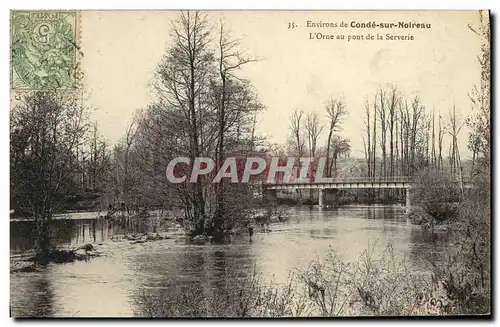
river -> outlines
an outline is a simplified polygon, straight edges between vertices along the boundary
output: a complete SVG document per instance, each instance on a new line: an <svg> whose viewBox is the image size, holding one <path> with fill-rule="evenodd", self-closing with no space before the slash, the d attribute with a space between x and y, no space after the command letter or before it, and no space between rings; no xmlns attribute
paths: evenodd
<svg viewBox="0 0 500 327"><path fill-rule="evenodd" d="M108 255L83 262L49 265L40 272L22 273L12 273L10 286L11 296L11 316L91 317L130 317L137 313L138 307L134 298L143 289L160 290L170 285L195 284L208 288L216 286L217 281L239 273L248 274L255 269L261 272L264 279L284 283L292 270L305 268L311 260L324 257L331 247L343 261L350 262L357 260L361 252L373 245L377 251L382 251L388 244L392 244L395 255L406 260L407 265L415 271L427 272L430 266L427 259L431 253L444 251L448 245L448 235L431 236L420 228L407 222L403 208L399 206L347 206L339 209L320 210L316 207L296 207L286 208L284 214L286 221L270 225L270 233L256 233L250 242L248 236L233 237L231 244L189 245L174 239L132 245L127 242L112 242L111 236L128 232L156 231L157 227L146 219L119 223L106 220L84 219L56 220L56 240L63 247L69 247L86 242L100 243L107 251ZM28 222L12 221L11 226L11 256L19 255L32 246L32 225Z"/></svg>

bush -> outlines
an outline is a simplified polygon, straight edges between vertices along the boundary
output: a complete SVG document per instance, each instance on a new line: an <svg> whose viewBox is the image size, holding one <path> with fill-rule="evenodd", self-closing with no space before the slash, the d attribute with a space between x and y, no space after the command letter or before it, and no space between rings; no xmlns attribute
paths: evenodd
<svg viewBox="0 0 500 327"><path fill-rule="evenodd" d="M160 291L156 290L154 294L143 289L141 293L136 300L139 309L136 315L147 317L267 317L290 317L302 315L303 307L300 301L296 300L295 286L294 278L290 278L288 283L283 286L271 284L264 287L260 275L254 270L250 276L245 277L231 276L225 277L223 282L215 288L204 289L203 285L195 284L180 286L170 286Z"/></svg>
<svg viewBox="0 0 500 327"><path fill-rule="evenodd" d="M435 305L442 294L432 288L432 283L420 275L413 274L407 267L404 260L396 259L391 246L388 246L377 258L374 254L375 247L373 246L363 252L357 262L353 264L346 264L340 261L334 252L331 251L322 264L318 261L313 263L305 274L300 277L309 289L310 298L313 303L314 315L329 316L393 316L416 315L439 315L442 311ZM318 295L311 296L312 285L319 285Z"/></svg>
<svg viewBox="0 0 500 327"><path fill-rule="evenodd" d="M437 223L442 223L456 217L457 213L457 204L460 198L460 192L457 184L449 178L438 171L433 169L429 169L419 173L415 180L415 186L411 192L411 200L412 204L419 206L423 209L425 213L429 215L435 219Z"/></svg>
<svg viewBox="0 0 500 327"><path fill-rule="evenodd" d="M378 316L487 314L491 312L490 239L491 218L490 207L490 186L488 176L482 176L475 179L475 188L467 191L463 201L455 205L455 215L447 217L455 244L444 256L436 253L430 260L434 268L428 275L416 274L408 269L404 259L397 259L389 245L380 255L375 255L375 247L371 247L362 253L356 263L345 263L331 250L324 259L311 262L308 268L291 275L286 285L264 284L259 274L254 270L250 276L225 275L222 282L207 291L207 285L171 286L163 291L143 292L138 298L139 315L150 317L253 317L350 316L369 315ZM447 185L446 177L424 174L416 193L426 211L436 213L443 203L447 205L456 199L456 191L448 189L443 191L442 185ZM421 199L428 199L428 205Z"/></svg>
<svg viewBox="0 0 500 327"><path fill-rule="evenodd" d="M272 283L265 285L256 270L248 277L229 276L223 278L223 283L207 290L207 285L172 286L161 291L155 290L154 294L145 290L137 297L138 315L149 317L257 317L344 316L374 315L379 316L418 315L431 315L442 314L442 309L436 304L446 302L442 291L434 289L432 283L421 276L413 274L407 268L404 261L395 258L390 246L379 257L375 259L373 247L363 253L358 262L351 264L342 262L332 250L323 261L313 261L307 269L291 276L285 286Z"/></svg>
<svg viewBox="0 0 500 327"><path fill-rule="evenodd" d="M446 253L445 262L434 262L434 272L436 279L441 281L448 297L453 301L453 305L448 307L448 314L487 314L491 311L491 269L490 265L491 232L490 180L489 175L485 174L474 178L475 188L468 191L458 209L458 214L452 225L453 237L457 240L455 246Z"/></svg>

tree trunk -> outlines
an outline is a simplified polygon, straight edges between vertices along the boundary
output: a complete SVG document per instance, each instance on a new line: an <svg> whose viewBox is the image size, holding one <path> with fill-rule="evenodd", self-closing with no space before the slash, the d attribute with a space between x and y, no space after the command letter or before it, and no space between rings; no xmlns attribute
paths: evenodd
<svg viewBox="0 0 500 327"><path fill-rule="evenodd" d="M327 177L331 177L331 171L329 163L330 154L331 140L333 132L333 124L330 124L330 126L327 143L326 156L326 157Z"/></svg>
<svg viewBox="0 0 500 327"><path fill-rule="evenodd" d="M35 249L37 261L42 264L47 264L50 259L50 250L51 244L48 225L48 221L40 217L37 220L37 235L35 243Z"/></svg>

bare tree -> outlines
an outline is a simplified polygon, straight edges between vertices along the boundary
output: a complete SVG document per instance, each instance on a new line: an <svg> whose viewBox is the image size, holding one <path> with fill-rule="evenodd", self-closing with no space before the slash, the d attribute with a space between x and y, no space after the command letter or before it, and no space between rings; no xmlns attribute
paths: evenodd
<svg viewBox="0 0 500 327"><path fill-rule="evenodd" d="M117 187L117 195L123 209L127 211L130 215L132 207L137 206L136 192L134 191L137 182L134 169L132 168L133 162L131 162L133 158L132 152L137 133L137 119L135 116L128 125L126 129L125 134L121 142L116 145L114 150L115 162L115 174L117 174L116 183L115 187Z"/></svg>
<svg viewBox="0 0 500 327"><path fill-rule="evenodd" d="M389 156L390 163L389 172L390 176L394 176L395 157L397 153L397 149L395 152L395 139L397 141L397 109L399 102L399 97L395 86L390 90L387 101L388 119L388 126L390 135Z"/></svg>
<svg viewBox="0 0 500 327"><path fill-rule="evenodd" d="M338 135L334 135L332 138L331 145L330 143L331 148L332 158L332 166L333 174L336 178L338 174L337 167L337 161L340 156L349 154L351 148L349 139L345 138L342 137Z"/></svg>
<svg viewBox="0 0 500 327"><path fill-rule="evenodd" d="M367 99L365 99L365 116L364 123L365 125L366 139L364 135L363 137L364 149L365 154L365 158L367 165L367 169L368 177L372 176L371 164L372 160L371 134L370 111L370 107Z"/></svg>
<svg viewBox="0 0 500 327"><path fill-rule="evenodd" d="M298 157L303 157L305 150L305 141L303 136L302 123L304 112L301 108L300 110L296 108L293 112L290 118L290 122L289 126L292 133L293 145L295 151Z"/></svg>
<svg viewBox="0 0 500 327"><path fill-rule="evenodd" d="M387 172L386 171L386 147L387 125L386 100L385 91L380 87L379 94L379 106L377 107L379 120L380 124L380 135L381 137L379 142L382 154L382 160L380 169L381 171L381 175L385 177Z"/></svg>
<svg viewBox="0 0 500 327"><path fill-rule="evenodd" d="M78 189L74 174L78 166L76 155L79 143L83 138L88 128L87 117L87 110L73 94L60 94L54 91L37 92L23 96L20 101L13 106L11 114L11 197L15 209L31 214L37 225L36 251L38 260L44 262L49 260L51 245L49 226L54 214L63 210L69 199L77 193Z"/></svg>
<svg viewBox="0 0 500 327"><path fill-rule="evenodd" d="M437 164L438 170L442 172L443 168L443 160L442 151L443 147L444 131L444 127L442 124L442 119L441 115L439 115L438 124L438 153Z"/></svg>
<svg viewBox="0 0 500 327"><path fill-rule="evenodd" d="M233 189L224 178L218 183L211 183L214 175L210 174L199 176L196 183L171 184L165 179L164 168L173 157L186 156L190 158L192 163L196 157L204 156L215 157L217 171L221 166L228 153L241 153L241 151L253 150L259 140L255 130L257 113L265 108L258 100L256 93L250 82L238 76L239 69L256 60L247 57L240 48L239 40L232 39L222 20L215 33L204 14L197 12L183 13L173 24L173 42L157 68L154 86L160 97L142 113L139 126L139 137L140 141L134 150L147 177L156 188L163 184L163 196L173 198L171 190L175 191L175 201L168 200L174 205L180 205L184 208L185 228L192 235L207 234L220 237L229 227L227 217L235 214L226 210L230 207L235 210L229 190ZM189 167L178 165L179 172L189 175L190 171ZM161 175L157 167L164 169ZM239 207L243 214L246 208ZM211 35L217 35L216 41Z"/></svg>
<svg viewBox="0 0 500 327"><path fill-rule="evenodd" d="M421 104L418 96L415 96L412 101L411 105L411 109L409 117L409 168L409 175L413 176L420 167L418 167L417 158L418 157L417 152L418 145L417 144L419 133L422 129L421 124L425 124L424 120L425 112L425 107Z"/></svg>
<svg viewBox="0 0 500 327"><path fill-rule="evenodd" d="M432 115L432 124L431 131L432 129L431 142L431 164L434 168L438 169L437 165L436 146L436 140L435 121L435 111L433 108Z"/></svg>
<svg viewBox="0 0 500 327"><path fill-rule="evenodd" d="M83 166L84 175L87 176L88 182L82 184L81 190L84 191L88 186L89 190L102 192L109 176L108 175L111 167L110 158L110 154L107 142L103 139L98 130L97 123L94 122L89 132L88 146L89 158Z"/></svg>
<svg viewBox="0 0 500 327"><path fill-rule="evenodd" d="M318 139L321 134L324 126L320 123L319 118L316 112L308 112L306 119L306 125L305 127L307 132L310 157L315 157Z"/></svg>
<svg viewBox="0 0 500 327"><path fill-rule="evenodd" d="M480 82L479 86L475 86L472 92L469 96L474 111L466 120L467 125L472 131L469 135L469 149L473 152L474 160L474 164L477 160L477 157L481 154L483 166L489 166L490 160L491 138L491 115L490 108L491 104L490 100L491 78L491 54L490 41L491 35L490 28L490 24L487 11L479 11L479 27L474 27L469 24L468 26L471 31L480 37L481 43L480 55L478 57L478 62L481 68Z"/></svg>
<svg viewBox="0 0 500 327"><path fill-rule="evenodd" d="M374 117L373 115L372 138L372 169L371 169L373 177L377 176L376 175L376 157L377 153L376 149L377 137L377 107L378 105L377 100L378 98L376 93L373 103L373 109Z"/></svg>
<svg viewBox="0 0 500 327"><path fill-rule="evenodd" d="M347 114L344 98L336 99L331 98L328 101L325 108L326 110L326 115L329 121L329 129L327 141L326 156L327 177L331 176L331 172L332 168L330 164L330 153L332 138L333 133L341 130L341 127L343 120Z"/></svg>
<svg viewBox="0 0 500 327"><path fill-rule="evenodd" d="M400 153L401 175L408 175L408 161L409 127L409 117L410 115L407 100L403 99L400 103L399 109L400 125L400 134L399 132L400 140Z"/></svg>
<svg viewBox="0 0 500 327"><path fill-rule="evenodd" d="M225 27L222 19L220 22L218 49L218 72L220 80L220 84L219 99L217 108L218 124L218 133L216 157L216 166L217 170L222 166L225 155L225 136L230 125L236 123L240 117L244 115L243 111L255 109L250 106L233 106L230 108L232 100L231 84L241 81L234 73L239 70L247 64L256 61L240 52L239 48L240 44L239 40L231 39L228 31ZM216 185L216 211L214 221L215 229L218 234L222 234L224 211L224 182L222 181ZM232 116L237 116L235 120L231 121Z"/></svg>
<svg viewBox="0 0 500 327"><path fill-rule="evenodd" d="M456 108L454 105L453 108L449 113L449 121L446 127L446 130L450 135L452 139L452 142L450 146L450 153L451 175L454 178L456 178L457 173L459 178L460 186L463 195L463 174L461 162L460 154L458 146L458 136L465 122L460 122L456 114Z"/></svg>
<svg viewBox="0 0 500 327"><path fill-rule="evenodd" d="M173 42L158 68L154 85L164 103L178 111L185 121L185 125L189 139L189 153L192 161L201 155L202 149L201 145L204 128L206 110L208 103L210 89L209 88L210 82L213 76L213 62L214 54L210 45L211 39L210 28L207 16L199 12L182 12L179 19L172 24L172 34ZM192 212L191 216L193 220L195 233L203 232L205 225L205 200L202 184L198 182L189 184L190 194L186 194L187 204L187 210Z"/></svg>

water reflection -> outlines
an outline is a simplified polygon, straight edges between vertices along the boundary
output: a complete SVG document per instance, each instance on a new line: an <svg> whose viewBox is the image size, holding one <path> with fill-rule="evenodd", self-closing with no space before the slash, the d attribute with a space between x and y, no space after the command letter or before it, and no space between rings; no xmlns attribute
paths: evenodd
<svg viewBox="0 0 500 327"><path fill-rule="evenodd" d="M11 294L15 291L16 304L11 306L11 315L16 317L20 315L30 317L50 317L54 315L53 308L54 294L54 290L50 280L45 271L35 276L26 276L26 278L15 279L11 279ZM22 308L29 308L26 311Z"/></svg>
<svg viewBox="0 0 500 327"><path fill-rule="evenodd" d="M57 219L52 221L50 233L58 246L64 247L68 247L87 242L101 242L109 240L112 236L125 233L132 233L157 232L156 225L149 219L133 219L126 217L107 219ZM11 221L10 236L10 242L11 252L20 253L33 248L36 234L35 231L35 222L31 221Z"/></svg>
<svg viewBox="0 0 500 327"><path fill-rule="evenodd" d="M149 219L130 220L125 218L117 220L80 219L55 221L55 236L62 246L72 246L85 242L98 242L103 247L109 249L112 255L85 262L49 266L42 273L17 273L11 275L11 304L13 316L132 316L138 309L136 299L142 290L155 293L179 286L194 286L205 296L218 295L242 277L251 275L255 269L260 272L265 281L286 282L290 271L306 268L311 260L323 258L330 249L336 251L342 260L353 262L369 246L373 246L378 253L391 243L396 256L405 259L409 267L416 271L426 271L429 266L428 258L432 253L443 252L448 244L448 234L442 233L433 235L407 222L402 208L398 206L350 206L337 209L289 208L284 215L288 220L271 225L271 233L256 233L250 243L247 236L236 237L228 244L198 246L185 244L170 240L132 245L126 242L113 242L109 239L116 234L158 231L162 229ZM33 239L32 222L11 222L11 253L16 254L32 246Z"/></svg>

